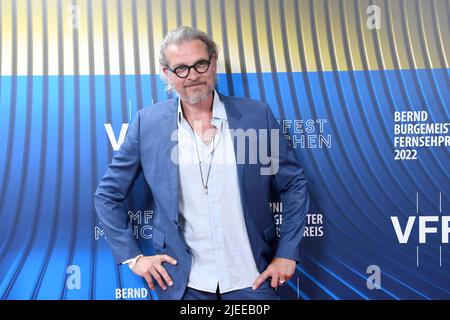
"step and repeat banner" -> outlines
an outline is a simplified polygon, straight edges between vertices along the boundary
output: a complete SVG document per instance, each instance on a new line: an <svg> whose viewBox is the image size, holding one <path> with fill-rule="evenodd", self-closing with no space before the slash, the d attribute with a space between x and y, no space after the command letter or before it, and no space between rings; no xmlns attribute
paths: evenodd
<svg viewBox="0 0 450 320"><path fill-rule="evenodd" d="M139 109L170 98L159 75L158 57L161 40L167 32L181 25L194 26L210 34L220 47L217 90L227 95L242 96L267 101L295 150L308 178L311 204L306 220L301 260L293 278L277 292L283 299L450 299L449 195L450 121L450 1L443 0L53 0L0 0L0 299L158 299L142 279L134 275L127 266L116 266L93 207L93 192L124 138L131 120ZM144 179L140 176L125 204L136 238L147 253L152 254L152 219L158 212ZM277 225L283 224L283 204L275 200L270 205Z"/></svg>

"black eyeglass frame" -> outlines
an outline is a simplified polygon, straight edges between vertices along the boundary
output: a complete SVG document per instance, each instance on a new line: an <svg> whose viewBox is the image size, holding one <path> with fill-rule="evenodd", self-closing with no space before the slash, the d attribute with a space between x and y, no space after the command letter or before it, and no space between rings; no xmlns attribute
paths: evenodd
<svg viewBox="0 0 450 320"><path fill-rule="evenodd" d="M199 61L198 61L194 64L189 66L187 65L180 65L173 69L171 68L167 65L166 67L179 78L186 78L189 76L191 69L195 69L196 72L200 74L206 73L208 71L211 64L211 60L201 60ZM187 68L187 72L186 76L180 76L177 72L178 69L182 67ZM204 64L202 63L207 63L207 68L203 71L201 72L197 70L197 66L200 64Z"/></svg>

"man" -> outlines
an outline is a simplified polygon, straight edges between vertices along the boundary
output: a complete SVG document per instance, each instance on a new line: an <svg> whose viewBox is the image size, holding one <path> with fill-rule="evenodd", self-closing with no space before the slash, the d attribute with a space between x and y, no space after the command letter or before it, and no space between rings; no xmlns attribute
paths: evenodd
<svg viewBox="0 0 450 320"><path fill-rule="evenodd" d="M129 129L125 140L106 172L95 193L95 207L117 263L127 263L134 273L146 279L151 290L156 289L160 299L277 299L275 289L292 277L300 257L300 242L303 232L305 214L308 208L308 198L303 171L285 137L279 133L279 126L267 104L249 99L223 96L215 91L218 54L216 45L206 33L189 27L180 27L170 32L163 41L160 52L161 73L169 88L176 91L178 98L140 110ZM142 171L151 190L156 206L153 222L153 243L156 255L144 256L133 236L127 214L121 206L135 180ZM276 189L283 202L283 222L278 240L273 214L268 205L271 189ZM261 147L270 151L270 161L254 160L253 153L255 145Z"/></svg>

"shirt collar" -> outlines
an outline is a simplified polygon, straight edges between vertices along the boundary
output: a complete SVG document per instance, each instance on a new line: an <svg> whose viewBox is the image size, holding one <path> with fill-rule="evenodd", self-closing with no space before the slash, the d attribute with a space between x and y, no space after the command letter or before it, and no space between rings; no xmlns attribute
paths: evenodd
<svg viewBox="0 0 450 320"><path fill-rule="evenodd" d="M219 121L223 120L227 120L227 117L225 107L223 103L220 99L220 97L216 90L214 88L213 92L214 98L213 96L212 117L211 123L214 125ZM180 124L183 120L186 121L186 119L184 118L182 109L181 104L181 99L178 99L178 124Z"/></svg>

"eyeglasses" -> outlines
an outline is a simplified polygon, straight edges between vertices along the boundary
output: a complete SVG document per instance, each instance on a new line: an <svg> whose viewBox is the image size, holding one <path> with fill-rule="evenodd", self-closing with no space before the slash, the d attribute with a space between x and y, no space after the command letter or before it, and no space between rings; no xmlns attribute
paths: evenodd
<svg viewBox="0 0 450 320"><path fill-rule="evenodd" d="M173 69L172 69L168 66L167 66L170 71L180 78L184 78L188 77L192 68L193 68L197 71L196 72L201 74L207 72L211 63L211 61L203 60L201 60L190 66L185 65L181 65Z"/></svg>

